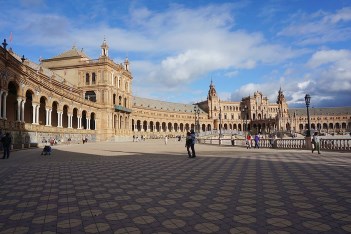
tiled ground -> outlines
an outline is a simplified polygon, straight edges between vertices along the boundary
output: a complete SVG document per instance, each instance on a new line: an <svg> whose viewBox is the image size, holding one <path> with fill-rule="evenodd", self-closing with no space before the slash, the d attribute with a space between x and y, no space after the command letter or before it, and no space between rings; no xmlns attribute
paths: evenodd
<svg viewBox="0 0 351 234"><path fill-rule="evenodd" d="M167 146L161 141L133 143L103 143L55 147L52 156L40 156L40 149L13 152L9 160L0 160L0 233L351 233L351 153L331 153L313 154L307 151L252 149L197 145L198 156L195 160L187 158L183 143L170 141Z"/></svg>

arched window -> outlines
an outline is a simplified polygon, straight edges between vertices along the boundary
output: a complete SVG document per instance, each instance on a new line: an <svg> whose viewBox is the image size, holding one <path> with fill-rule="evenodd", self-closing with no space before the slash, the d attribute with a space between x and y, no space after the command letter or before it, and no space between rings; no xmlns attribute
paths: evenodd
<svg viewBox="0 0 351 234"><path fill-rule="evenodd" d="M86 85L89 85L90 83L90 77L89 73L86 73Z"/></svg>
<svg viewBox="0 0 351 234"><path fill-rule="evenodd" d="M92 74L92 84L95 84L96 82L96 74L94 71Z"/></svg>

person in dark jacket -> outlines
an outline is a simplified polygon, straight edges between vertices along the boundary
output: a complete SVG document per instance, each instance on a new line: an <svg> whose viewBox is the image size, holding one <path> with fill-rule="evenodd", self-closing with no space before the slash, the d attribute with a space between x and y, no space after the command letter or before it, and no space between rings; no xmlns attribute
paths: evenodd
<svg viewBox="0 0 351 234"><path fill-rule="evenodd" d="M3 150L4 154L3 155L3 159L8 159L10 154L10 148L12 143L12 139L9 133L6 133L4 137L2 137L1 141L3 146Z"/></svg>

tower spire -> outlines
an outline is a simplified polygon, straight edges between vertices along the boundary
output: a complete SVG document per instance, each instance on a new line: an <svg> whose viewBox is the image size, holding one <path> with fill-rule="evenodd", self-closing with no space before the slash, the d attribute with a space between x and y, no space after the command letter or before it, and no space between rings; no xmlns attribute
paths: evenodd
<svg viewBox="0 0 351 234"><path fill-rule="evenodd" d="M101 52L101 57L108 57L108 50L109 46L107 44L106 39L104 36L104 40L101 46L102 51Z"/></svg>

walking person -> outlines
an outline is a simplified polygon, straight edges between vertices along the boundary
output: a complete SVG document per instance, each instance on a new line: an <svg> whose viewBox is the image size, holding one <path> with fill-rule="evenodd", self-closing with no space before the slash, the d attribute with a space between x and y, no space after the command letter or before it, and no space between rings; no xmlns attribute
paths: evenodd
<svg viewBox="0 0 351 234"><path fill-rule="evenodd" d="M233 147L235 144L235 137L233 133L231 136L231 143Z"/></svg>
<svg viewBox="0 0 351 234"><path fill-rule="evenodd" d="M165 145L167 145L168 141L168 137L166 135L164 139Z"/></svg>
<svg viewBox="0 0 351 234"><path fill-rule="evenodd" d="M186 135L186 139L185 146L187 149L188 157L191 158L192 156L191 152L190 151L190 150L192 143L191 133L188 131Z"/></svg>
<svg viewBox="0 0 351 234"><path fill-rule="evenodd" d="M312 149L312 153L315 151L313 150L317 150L318 154L322 154L320 152L320 137L318 136L318 132L315 132L313 136L313 138L312 142L314 146Z"/></svg>
<svg viewBox="0 0 351 234"><path fill-rule="evenodd" d="M3 159L8 159L10 154L10 148L12 143L12 139L10 135L10 133L6 133L4 137L3 136L1 140L3 147Z"/></svg>
<svg viewBox="0 0 351 234"><path fill-rule="evenodd" d="M255 148L258 148L259 150L259 144L260 138L258 134L256 134L254 138L255 144Z"/></svg>
<svg viewBox="0 0 351 234"><path fill-rule="evenodd" d="M251 136L249 133L246 138L246 142L247 148L248 150L250 148L251 150Z"/></svg>
<svg viewBox="0 0 351 234"><path fill-rule="evenodd" d="M196 136L194 130L192 129L190 133L191 141L192 139L191 143L190 148L191 146L192 156L190 157L194 158L196 157L195 148Z"/></svg>

